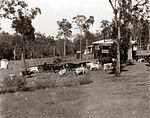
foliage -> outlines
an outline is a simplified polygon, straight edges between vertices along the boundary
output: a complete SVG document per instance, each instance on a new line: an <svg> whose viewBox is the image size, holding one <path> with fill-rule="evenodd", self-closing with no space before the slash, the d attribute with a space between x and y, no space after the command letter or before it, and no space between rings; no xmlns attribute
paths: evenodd
<svg viewBox="0 0 150 118"><path fill-rule="evenodd" d="M138 16L137 19L139 18L142 19L146 16L148 18L147 16L149 8L147 6L149 2L148 0L137 0L133 2L132 0L114 0L116 1L109 0L109 2L111 5L114 12L115 17L114 22L115 20L115 27L112 29L115 29L115 33L117 30L117 36L114 37L117 37L117 58L116 71L115 75L118 76L120 75L120 46L124 46L119 43L126 44L128 44L124 47L128 47L129 44L132 39L131 31L133 30L134 32L133 21L132 23L133 18L132 15L137 16ZM126 31L128 32L121 32L121 30ZM122 40L121 41L121 36L124 39ZM127 41L129 43L124 43ZM124 27L120 28L124 25ZM146 8L146 10L143 9ZM133 34L135 37L134 33ZM136 21L135 23L137 23ZM124 40L126 41L123 41Z"/></svg>
<svg viewBox="0 0 150 118"><path fill-rule="evenodd" d="M23 40L22 50L24 65L25 70L27 70L27 68L25 60L25 48L26 42L24 42L28 39L30 40L32 39L33 41L34 37L34 32L35 30L33 26L32 25L32 21L38 13L41 13L41 10L38 8L32 9L34 8L30 9L26 8L29 6L23 1L18 0L14 0L8 1L10 0L4 0L4 1L2 0L0 8L1 13L0 16L5 18L13 20L12 21L12 28L23 37L22 40L23 38L22 42Z"/></svg>
<svg viewBox="0 0 150 118"><path fill-rule="evenodd" d="M57 21L57 23L59 27L59 31L57 37L59 37L63 36L64 40L64 56L66 56L66 43L68 38L72 36L72 31L71 30L72 26L70 22L67 21L67 19L62 19L62 21Z"/></svg>
<svg viewBox="0 0 150 118"><path fill-rule="evenodd" d="M76 15L78 16L74 17L73 16L74 24L75 22L78 28L83 30L85 33L90 27L90 25L94 23L94 17L93 16L89 16L88 20L86 17L87 16L81 15Z"/></svg>
<svg viewBox="0 0 150 118"><path fill-rule="evenodd" d="M57 23L59 27L59 29L58 27L59 31L57 37L62 36L67 37L71 37L72 33L71 29L72 27L71 23L68 21L66 20L68 19L62 19L62 21L57 21Z"/></svg>
<svg viewBox="0 0 150 118"><path fill-rule="evenodd" d="M82 34L84 31L85 35L89 32L90 25L94 23L94 17L93 16L89 16L88 20L86 17L87 16L81 15L76 15L78 16L74 17L73 18L74 23L78 26L77 27L80 31L80 36L81 34L80 41L80 45L79 49L81 52L83 48L82 45L82 41L83 35ZM86 40L85 44L87 48L88 44L88 40L86 37L85 41ZM80 57L81 59L81 54Z"/></svg>
<svg viewBox="0 0 150 118"><path fill-rule="evenodd" d="M56 84L54 80L50 80L50 78L46 79L40 79L35 81L36 90L37 89L43 89L56 87Z"/></svg>
<svg viewBox="0 0 150 118"><path fill-rule="evenodd" d="M11 76L9 76L5 78L4 79L2 83L3 85L1 88L1 92L0 90L1 93L14 92L22 90L25 90L26 88L26 79L23 77L15 75Z"/></svg>
<svg viewBox="0 0 150 118"><path fill-rule="evenodd" d="M107 39L111 38L112 34L113 26L114 25L112 21L112 23L106 20L102 20L101 22L101 26L100 26L102 29L101 34L103 39Z"/></svg>

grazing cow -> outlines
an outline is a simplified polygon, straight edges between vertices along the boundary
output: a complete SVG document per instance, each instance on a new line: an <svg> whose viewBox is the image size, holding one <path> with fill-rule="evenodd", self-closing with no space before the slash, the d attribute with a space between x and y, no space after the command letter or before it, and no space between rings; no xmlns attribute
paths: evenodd
<svg viewBox="0 0 150 118"><path fill-rule="evenodd" d="M139 64L140 63L142 63L146 60L143 58L142 58L138 59Z"/></svg>
<svg viewBox="0 0 150 118"><path fill-rule="evenodd" d="M21 73L20 71L20 76L26 76L31 77L32 73L33 74L35 73L31 71L22 71Z"/></svg>
<svg viewBox="0 0 150 118"><path fill-rule="evenodd" d="M53 70L54 64L48 64L44 63L43 68L44 73L45 72Z"/></svg>
<svg viewBox="0 0 150 118"><path fill-rule="evenodd" d="M71 71L78 67L78 64L70 63L65 63L64 65L66 69L69 69L67 70Z"/></svg>
<svg viewBox="0 0 150 118"><path fill-rule="evenodd" d="M39 72L39 71L38 67L30 67L28 70L31 72Z"/></svg>
<svg viewBox="0 0 150 118"><path fill-rule="evenodd" d="M105 64L104 65L104 71L113 70L113 63L107 63Z"/></svg>
<svg viewBox="0 0 150 118"><path fill-rule="evenodd" d="M10 74L9 77L12 81L13 79L13 78L17 76L16 74Z"/></svg>
<svg viewBox="0 0 150 118"><path fill-rule="evenodd" d="M62 68L59 72L59 76L62 76L66 75L67 71L67 69L65 67L63 70Z"/></svg>
<svg viewBox="0 0 150 118"><path fill-rule="evenodd" d="M78 64L79 66L83 65L85 67L88 65L86 64L91 62L82 62Z"/></svg>
<svg viewBox="0 0 150 118"><path fill-rule="evenodd" d="M91 70L100 70L100 67L102 67L98 64L96 64L92 62L86 64L90 69Z"/></svg>
<svg viewBox="0 0 150 118"><path fill-rule="evenodd" d="M84 68L82 64L81 67L76 68L75 72L77 76L78 75L85 74L86 69L85 66Z"/></svg>
<svg viewBox="0 0 150 118"><path fill-rule="evenodd" d="M53 66L53 69L54 73L55 73L61 70L62 68L62 66Z"/></svg>

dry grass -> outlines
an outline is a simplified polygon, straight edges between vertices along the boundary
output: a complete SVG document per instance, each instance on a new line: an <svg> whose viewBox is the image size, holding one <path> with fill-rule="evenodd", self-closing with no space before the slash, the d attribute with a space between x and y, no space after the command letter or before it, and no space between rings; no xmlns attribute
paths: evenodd
<svg viewBox="0 0 150 118"><path fill-rule="evenodd" d="M89 78L94 81L92 84L86 85L81 86L59 87L47 89L42 89L34 91L28 92L21 92L6 94L0 96L1 100L2 100L0 109L2 118L49 118L100 118L149 118L149 108L148 103L150 99L149 96L149 71L147 71L147 67L143 64L137 64L126 68L129 71L123 71L120 78L114 78L114 75L106 73L102 71L95 71L91 72ZM65 77L60 77L56 74L47 73L50 79L56 78L56 84L60 85L59 82L70 80L72 77L77 80L81 78L86 78L87 75L81 76L76 76L72 73ZM41 76L46 76L46 74L42 73ZM42 77L39 77L39 80L42 80Z"/></svg>

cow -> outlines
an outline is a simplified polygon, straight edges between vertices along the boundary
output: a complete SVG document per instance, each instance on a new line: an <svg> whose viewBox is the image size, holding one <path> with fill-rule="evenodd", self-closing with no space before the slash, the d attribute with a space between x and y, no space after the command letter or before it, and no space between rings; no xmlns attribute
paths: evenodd
<svg viewBox="0 0 150 118"><path fill-rule="evenodd" d="M105 64L104 65L104 71L113 70L113 63L107 63Z"/></svg>
<svg viewBox="0 0 150 118"><path fill-rule="evenodd" d="M77 65L79 66L83 65L85 67L88 65L86 64L91 62L81 62Z"/></svg>
<svg viewBox="0 0 150 118"><path fill-rule="evenodd" d="M69 70L70 71L71 71L77 68L79 65L74 63L66 63L62 66L66 66L64 67Z"/></svg>
<svg viewBox="0 0 150 118"><path fill-rule="evenodd" d="M53 70L54 64L48 64L44 63L43 68L43 70L44 72L51 71Z"/></svg>
<svg viewBox="0 0 150 118"><path fill-rule="evenodd" d="M90 70L100 70L101 65L100 67L100 65L96 63L91 62L86 64L87 66L87 68L88 66Z"/></svg>
<svg viewBox="0 0 150 118"><path fill-rule="evenodd" d="M54 72L54 73L59 72L62 68L62 64L61 66L57 65L56 67L56 65L52 67L52 68Z"/></svg>
<svg viewBox="0 0 150 118"><path fill-rule="evenodd" d="M142 63L146 60L143 58L142 58L138 59L139 64L140 63Z"/></svg>
<svg viewBox="0 0 150 118"><path fill-rule="evenodd" d="M84 68L82 64L81 67L76 68L75 73L77 75L85 74L86 69L85 66Z"/></svg>
<svg viewBox="0 0 150 118"><path fill-rule="evenodd" d="M30 67L28 70L31 72L39 72L39 71L38 67Z"/></svg>
<svg viewBox="0 0 150 118"><path fill-rule="evenodd" d="M61 77L65 75L66 75L67 71L67 69L65 68L61 69L59 72L59 76L61 76Z"/></svg>
<svg viewBox="0 0 150 118"><path fill-rule="evenodd" d="M25 70L27 71L23 71L18 74L21 76L25 76L30 77L35 73L32 71Z"/></svg>

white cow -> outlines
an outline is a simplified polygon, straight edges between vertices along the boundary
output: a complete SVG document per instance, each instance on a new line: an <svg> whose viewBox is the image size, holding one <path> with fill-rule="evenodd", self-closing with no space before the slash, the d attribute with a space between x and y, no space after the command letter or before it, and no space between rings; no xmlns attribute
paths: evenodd
<svg viewBox="0 0 150 118"><path fill-rule="evenodd" d="M100 65L96 63L91 62L86 64L90 69L91 70L100 70L101 65L100 67Z"/></svg>
<svg viewBox="0 0 150 118"><path fill-rule="evenodd" d="M77 68L76 69L75 71L76 75L85 74L86 68L82 66Z"/></svg>
<svg viewBox="0 0 150 118"><path fill-rule="evenodd" d="M30 67L29 70L31 72L39 72L39 71L38 67Z"/></svg>
<svg viewBox="0 0 150 118"><path fill-rule="evenodd" d="M145 59L143 58L141 58L137 60L139 61L137 62L141 63L145 61Z"/></svg>
<svg viewBox="0 0 150 118"><path fill-rule="evenodd" d="M64 76L67 72L67 70L65 68L59 71L59 76Z"/></svg>
<svg viewBox="0 0 150 118"><path fill-rule="evenodd" d="M108 63L104 64L104 71L112 70L113 68L112 63Z"/></svg>

